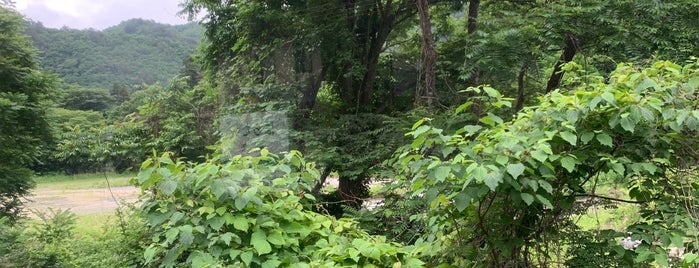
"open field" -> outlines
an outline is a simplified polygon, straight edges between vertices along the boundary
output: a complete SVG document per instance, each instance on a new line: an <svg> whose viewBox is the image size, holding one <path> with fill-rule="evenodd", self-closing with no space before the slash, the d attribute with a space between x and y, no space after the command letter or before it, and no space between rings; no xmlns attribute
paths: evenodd
<svg viewBox="0 0 699 268"><path fill-rule="evenodd" d="M37 185L27 203L27 207L30 212L30 216L35 217L33 211L47 212L49 208L66 210L69 209L74 213L80 216L85 215L111 215L121 202L135 202L140 192L138 188L129 185L128 181L134 175L130 174L107 174L107 178L102 174L84 174L76 176L48 176L36 178ZM107 187L107 179L111 188Z"/></svg>

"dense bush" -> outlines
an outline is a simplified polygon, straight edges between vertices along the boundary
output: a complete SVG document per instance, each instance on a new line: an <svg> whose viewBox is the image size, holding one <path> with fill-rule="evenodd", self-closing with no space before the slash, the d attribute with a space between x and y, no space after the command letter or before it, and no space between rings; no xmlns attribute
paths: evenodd
<svg viewBox="0 0 699 268"><path fill-rule="evenodd" d="M0 219L0 267L61 267L72 268L91 267L102 268L143 267L142 257L143 251L142 243L148 238L141 218L137 216L135 209L119 208L117 221L105 223L102 234L80 236L74 233L76 215L69 211L59 210L52 210L48 213L35 212L39 216L39 220L35 222L22 222L12 227L6 225L6 219Z"/></svg>
<svg viewBox="0 0 699 268"><path fill-rule="evenodd" d="M290 152L281 159L261 149L259 156L234 156L229 162L219 163L214 160L193 166L179 161L173 161L168 154L145 162L135 182L144 190L145 200L143 209L154 236L145 253L148 265L166 267L205 267L229 265L251 267L329 267L351 266L374 267L416 267L423 264L416 256L417 247L404 247L398 244L388 242L382 237L368 235L350 220L335 218L310 211L314 198L309 193L319 174L312 163L306 163L298 152Z"/></svg>

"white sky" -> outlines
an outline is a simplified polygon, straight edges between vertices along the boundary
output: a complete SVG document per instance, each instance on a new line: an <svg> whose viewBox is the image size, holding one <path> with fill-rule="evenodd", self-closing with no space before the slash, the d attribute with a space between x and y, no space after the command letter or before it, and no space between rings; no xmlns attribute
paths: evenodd
<svg viewBox="0 0 699 268"><path fill-rule="evenodd" d="M45 27L56 28L66 27L77 29L83 29L92 28L100 30L117 24L122 21L134 18L150 19L164 24L182 24L187 23L186 19L178 17L176 13L180 10L179 6L180 0L15 0L15 6L18 11L34 21L40 21Z"/></svg>

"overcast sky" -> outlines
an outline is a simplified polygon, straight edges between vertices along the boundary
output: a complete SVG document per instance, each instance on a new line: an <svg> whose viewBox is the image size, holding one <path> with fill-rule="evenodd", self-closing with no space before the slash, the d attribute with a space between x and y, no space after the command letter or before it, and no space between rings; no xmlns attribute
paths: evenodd
<svg viewBox="0 0 699 268"><path fill-rule="evenodd" d="M180 18L175 14L180 10L178 6L181 0L14 0L16 9L30 19L42 22L45 27L60 28L64 26L76 29L83 29L92 28L100 30L117 24L122 21L134 18L150 19L161 23L172 24L182 24L187 23L186 19Z"/></svg>

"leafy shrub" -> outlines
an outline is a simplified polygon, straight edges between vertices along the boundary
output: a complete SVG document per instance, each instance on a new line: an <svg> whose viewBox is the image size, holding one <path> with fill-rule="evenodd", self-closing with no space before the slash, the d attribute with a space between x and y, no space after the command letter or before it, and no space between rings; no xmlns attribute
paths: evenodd
<svg viewBox="0 0 699 268"><path fill-rule="evenodd" d="M368 235L350 220L335 218L310 211L314 198L309 193L319 174L312 163L306 163L298 152L290 152L281 159L262 149L259 156L236 156L226 163L216 163L216 159L195 165L171 160L169 153L145 162L135 182L144 190L145 201L143 211L153 234L152 241L144 253L148 265L166 267L213 267L229 265L251 267L332 267L346 266L387 267L398 265L409 267L421 266L422 262L416 258L417 247L403 247L397 244L386 242L385 238Z"/></svg>
<svg viewBox="0 0 699 268"><path fill-rule="evenodd" d="M510 106L498 91L486 86L474 90L484 93L484 117L476 124L466 125L454 132L446 132L431 125L428 119L418 121L409 134L415 139L400 155L396 167L409 180L406 186L413 190L411 196L423 195L429 205L427 241L432 242L435 263L448 263L460 266L486 265L504 267L548 266L556 261L549 253L551 244L561 239L561 228L572 211L577 198L599 198L621 202L642 204L640 211L641 220L627 229L634 234L631 239L644 241L634 252L612 242L626 233L618 232L603 238L617 258L630 259L638 265L652 263L669 266L669 247L694 247L696 234L698 202L692 197L696 192L696 169L699 153L691 148L699 147L699 104L699 61L682 66L669 62L657 62L648 68L640 70L629 65L620 65L609 79L593 76L575 80L570 91L557 90L541 98L537 106L525 108L509 122L497 115L497 108ZM593 189L600 177L613 178L629 187L629 200L603 196L585 189ZM696 255L685 254L685 264L697 262ZM467 103L456 110L464 110L472 103Z"/></svg>

